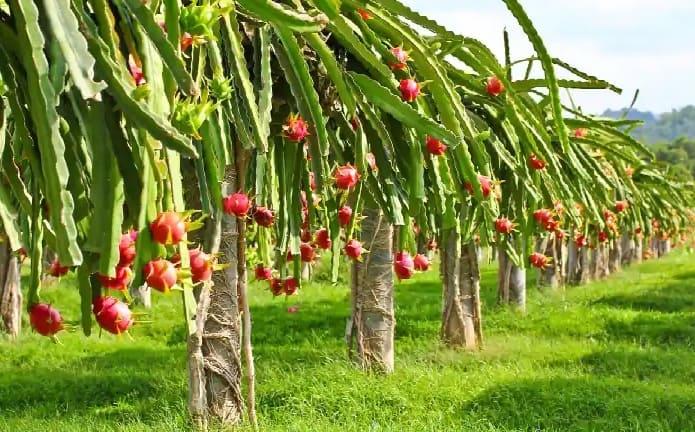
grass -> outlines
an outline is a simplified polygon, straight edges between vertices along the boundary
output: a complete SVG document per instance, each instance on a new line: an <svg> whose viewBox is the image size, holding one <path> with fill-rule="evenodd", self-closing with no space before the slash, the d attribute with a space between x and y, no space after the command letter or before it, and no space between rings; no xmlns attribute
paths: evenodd
<svg viewBox="0 0 695 432"><path fill-rule="evenodd" d="M438 343L441 286L434 271L397 286L396 373L385 378L357 370L346 358L343 336L349 306L348 289L315 282L304 288L300 296L286 301L274 299L259 285L251 286L259 413L262 431L686 431L695 429L695 259L683 252L624 271L602 282L555 293L542 293L530 288L528 313L524 317L495 305L495 268L487 265L483 270L485 349L478 353L451 351ZM62 333L60 346L27 331L19 343L0 342L0 431L187 431L185 353L179 296L155 296L155 307L145 319L153 321L133 328L132 338L107 335L86 338L78 332ZM64 316L78 319L77 294L72 278L46 288L43 296L60 308ZM287 314L288 305L300 305L299 313Z"/></svg>

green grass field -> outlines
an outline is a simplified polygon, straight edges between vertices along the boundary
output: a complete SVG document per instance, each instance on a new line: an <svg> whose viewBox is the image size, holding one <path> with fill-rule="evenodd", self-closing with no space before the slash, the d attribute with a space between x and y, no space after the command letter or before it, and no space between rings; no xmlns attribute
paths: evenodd
<svg viewBox="0 0 695 432"><path fill-rule="evenodd" d="M695 258L680 252L660 261L652 261L625 271L605 281L556 293L542 293L530 288L528 314L523 317L495 306L495 267L483 268L485 348L480 354L447 350L438 343L441 287L434 271L397 286L396 373L387 377L371 375L356 369L346 358L343 335L349 308L348 289L318 282L306 286L300 296L287 300L273 299L262 284L251 286L260 430L295 431L695 431ZM78 332L60 334L61 346L28 331L17 345L0 341L0 431L187 431L185 354L179 295L167 296L155 295L149 323L136 326L132 338L105 335L87 338ZM44 290L44 298L55 303L66 319L78 319L76 290L70 277ZM301 305L298 314L287 314L289 305Z"/></svg>

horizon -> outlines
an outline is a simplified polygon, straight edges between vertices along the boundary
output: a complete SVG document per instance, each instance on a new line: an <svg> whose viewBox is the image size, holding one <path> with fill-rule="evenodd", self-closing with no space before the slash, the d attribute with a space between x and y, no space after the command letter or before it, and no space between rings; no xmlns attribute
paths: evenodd
<svg viewBox="0 0 695 432"><path fill-rule="evenodd" d="M623 88L622 96L606 90L572 90L572 99L587 112L600 114L607 109L617 110L629 107L636 89L641 92L633 109L641 111L650 111L658 115L695 104L695 85L691 82L695 72L695 47L682 41L695 40L695 27L677 24L695 21L695 1L683 0L614 0L608 3L601 0L586 0L580 3L565 0L549 3L539 0L521 0L523 6L543 40L551 56L558 57L581 70ZM506 26L509 33L512 59L524 58L533 52L530 42L502 1L462 2L455 0L402 0L406 5L439 22L456 33L476 38L486 44L499 58L503 58L503 30ZM669 79L675 70L679 77L687 77L683 80ZM538 76L540 65L533 68ZM562 78L567 74L557 73ZM567 100L566 91L562 97Z"/></svg>
<svg viewBox="0 0 695 432"><path fill-rule="evenodd" d="M679 112L684 110L690 107L695 107L695 104L689 102L689 104L677 107L673 107L673 108L667 111L661 111L647 110L641 109L637 107L633 107L630 111L632 112L651 113L657 118L665 114L668 114L674 112ZM624 106L622 107L606 107L602 112L608 111L617 112L622 111L629 106Z"/></svg>

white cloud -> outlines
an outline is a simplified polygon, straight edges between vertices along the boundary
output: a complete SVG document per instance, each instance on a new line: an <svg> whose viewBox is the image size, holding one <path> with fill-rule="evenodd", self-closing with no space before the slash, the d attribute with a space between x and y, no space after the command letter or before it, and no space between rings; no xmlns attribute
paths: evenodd
<svg viewBox="0 0 695 432"><path fill-rule="evenodd" d="M651 14L658 13L666 13L675 11L690 10L694 9L692 0L612 0L608 1L604 0L582 0L581 2L573 1L559 1L556 4L564 8L571 9L579 9L597 12L609 12L621 14L636 14L647 13Z"/></svg>
<svg viewBox="0 0 695 432"><path fill-rule="evenodd" d="M522 3L533 21L551 54L562 59L584 71L610 81L626 90L622 97L606 91L577 91L573 93L575 101L585 106L586 111L601 111L608 107L615 108L629 104L635 89L640 88L639 108L663 111L695 102L695 45L691 43L695 38L695 0L569 0L550 2L539 0L527 0ZM505 26L510 32L512 58L522 58L533 52L527 38L501 0L478 2L456 2L445 0L404 0L412 7L430 16L457 33L475 37L487 45L501 58L503 52L502 31Z"/></svg>

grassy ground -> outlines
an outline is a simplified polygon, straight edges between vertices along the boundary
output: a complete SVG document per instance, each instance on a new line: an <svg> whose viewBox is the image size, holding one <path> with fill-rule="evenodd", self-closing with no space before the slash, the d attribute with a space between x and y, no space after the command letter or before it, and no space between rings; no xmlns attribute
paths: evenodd
<svg viewBox="0 0 695 432"><path fill-rule="evenodd" d="M441 291L434 271L397 286L396 373L390 377L373 376L355 369L345 357L343 335L349 302L347 289L316 282L288 302L273 298L259 286L252 286L252 306L261 430L293 431L694 431L695 423L695 258L679 252L664 260L648 262L598 283L557 293L530 292L528 312L525 318L495 306L495 268L483 268L485 350L476 354L446 350L437 342ZM0 431L187 431L185 358L178 295L156 296L150 324L141 324L133 330L133 339L108 335L87 338L76 332L61 334L61 346L28 332L17 345L0 341ZM67 278L43 292L66 316L77 319L77 295L71 279ZM299 313L287 314L287 306L300 305Z"/></svg>

